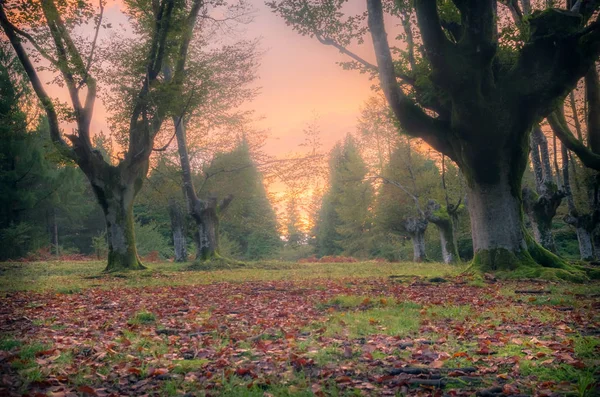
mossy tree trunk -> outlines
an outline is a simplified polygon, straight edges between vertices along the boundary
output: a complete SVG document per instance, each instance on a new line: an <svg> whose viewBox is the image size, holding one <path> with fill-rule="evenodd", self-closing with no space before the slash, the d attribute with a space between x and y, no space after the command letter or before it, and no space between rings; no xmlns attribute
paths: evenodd
<svg viewBox="0 0 600 397"><path fill-rule="evenodd" d="M524 209L531 223L535 240L545 248L553 253L557 253L552 230L552 222L557 210L565 195L563 191L559 190L552 173L550 162L547 140L538 124L533 129L530 141L531 151L531 156L535 178L536 186L536 193L527 187L522 190Z"/></svg>
<svg viewBox="0 0 600 397"><path fill-rule="evenodd" d="M219 218L217 212L217 202L215 198L211 200L207 200L206 208L201 211L198 224L198 230L197 253L196 258L202 261L210 260L219 257Z"/></svg>
<svg viewBox="0 0 600 397"><path fill-rule="evenodd" d="M446 209L442 209L441 205L433 200L428 200L427 209L426 213L428 221L436 225L439 231L443 260L447 264L460 262L460 257L458 251L458 246L454 231L454 222Z"/></svg>
<svg viewBox="0 0 600 397"><path fill-rule="evenodd" d="M195 239L197 251L196 260L207 261L219 257L219 214L227 208L234 196L230 195L218 202L217 198L211 196L205 200L199 199L196 193L193 182L190 162L187 147L185 117L174 117L173 122L175 126L175 133L178 145L178 150L182 172L183 185L188 205L188 212L194 220L197 226L196 238Z"/></svg>
<svg viewBox="0 0 600 397"><path fill-rule="evenodd" d="M404 227L406 231L410 236L413 247L413 262L423 262L427 261L425 249L425 234L428 224L427 219L423 218L410 217L404 220Z"/></svg>
<svg viewBox="0 0 600 397"><path fill-rule="evenodd" d="M125 166L125 162L117 166L112 166L100 161L83 163L81 168L88 177L105 217L108 247L108 261L105 271L110 272L145 269L138 256L135 241L135 228L133 210L134 199L141 187L148 168L149 162L147 161L137 162L129 167Z"/></svg>

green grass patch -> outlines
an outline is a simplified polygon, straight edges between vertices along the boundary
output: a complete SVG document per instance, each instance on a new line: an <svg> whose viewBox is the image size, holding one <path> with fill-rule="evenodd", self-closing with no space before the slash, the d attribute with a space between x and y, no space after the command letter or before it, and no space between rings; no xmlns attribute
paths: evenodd
<svg viewBox="0 0 600 397"><path fill-rule="evenodd" d="M408 302L402 302L387 305L366 310L349 312L337 313L332 316L325 325L326 328L325 335L330 336L344 336L350 338L361 337L374 334L381 334L397 336L406 336L414 334L419 329L420 317L420 306L416 304Z"/></svg>
<svg viewBox="0 0 600 397"><path fill-rule="evenodd" d="M600 338L592 336L579 336L574 339L574 352L576 357L582 359L591 359L596 358L600 356Z"/></svg>
<svg viewBox="0 0 600 397"><path fill-rule="evenodd" d="M192 360L176 360L171 363L174 365L173 371L174 373L183 374L194 371L198 371L208 363L210 362L210 360L204 359L194 359Z"/></svg>
<svg viewBox="0 0 600 397"><path fill-rule="evenodd" d="M472 309L470 305L436 305L427 308L427 315L435 319L449 319L457 321L462 321L473 314Z"/></svg>
<svg viewBox="0 0 600 397"><path fill-rule="evenodd" d="M22 345L22 342L18 340L14 339L7 338L5 339L0 340L0 350L5 351L9 351L13 349Z"/></svg>
<svg viewBox="0 0 600 397"><path fill-rule="evenodd" d="M437 263L414 263L410 262L398 263L363 262L349 263L303 263L272 261L247 262L243 268L219 268L200 270L188 270L190 264L169 262L146 263L148 270L109 275L102 273L106 266L105 261L87 261L75 262L57 261L50 262L14 263L6 262L0 263L0 291L30 290L41 291L56 291L60 289L64 293L74 293L92 287L99 287L107 289L126 286L131 287L166 286L209 284L219 282L270 281L281 280L309 280L321 278L345 278L350 277L361 278L398 276L447 277L460 274L464 267Z"/></svg>
<svg viewBox="0 0 600 397"><path fill-rule="evenodd" d="M156 317L153 313L146 311L141 311L139 312L138 312L132 317L128 320L128 324L133 325L151 324L156 322Z"/></svg>

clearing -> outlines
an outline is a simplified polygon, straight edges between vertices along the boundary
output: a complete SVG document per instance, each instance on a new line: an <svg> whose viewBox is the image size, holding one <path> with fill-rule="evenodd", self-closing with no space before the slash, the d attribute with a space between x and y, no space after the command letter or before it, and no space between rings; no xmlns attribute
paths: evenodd
<svg viewBox="0 0 600 397"><path fill-rule="evenodd" d="M304 264L269 262L238 269L211 271L185 271L185 265L166 263L151 264L148 271L117 275L99 275L105 264L97 262L0 263L0 395L65 396L185 395L190 396L306 396L353 395L486 396L521 395L550 396L599 396L600 352L600 283L581 285L543 281L503 281L474 279L460 274L461 269L441 264L387 263Z"/></svg>

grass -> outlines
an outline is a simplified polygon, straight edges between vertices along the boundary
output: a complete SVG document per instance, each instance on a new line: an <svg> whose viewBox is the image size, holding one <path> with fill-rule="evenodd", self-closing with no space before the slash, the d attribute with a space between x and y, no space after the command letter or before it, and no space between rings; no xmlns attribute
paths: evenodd
<svg viewBox="0 0 600 397"><path fill-rule="evenodd" d="M166 262L145 264L149 269L123 274L102 274L107 263L100 261L66 262L48 262L16 263L5 262L0 264L0 291L32 290L37 291L55 291L67 294L78 293L87 288L98 287L109 289L116 287L132 287L209 284L219 282L265 281L276 280L299 280L353 277L358 278L400 276L405 275L429 277L447 277L460 273L464 268L438 263L390 263L368 262L346 263L301 263L268 261L250 262L242 268L206 271L187 271L188 264Z"/></svg>
<svg viewBox="0 0 600 397"><path fill-rule="evenodd" d="M326 328L325 335L330 336L334 336L338 335L350 338L355 338L375 334L382 334L396 336L408 336L418 331L420 322L420 305L409 302L403 302L397 303L393 302L382 306L366 310L361 310L338 313L330 317L329 321L325 324Z"/></svg>
<svg viewBox="0 0 600 397"><path fill-rule="evenodd" d="M133 317L129 319L128 324L133 325L151 324L155 322L156 320L156 316L152 313L145 311L141 311L136 313Z"/></svg>

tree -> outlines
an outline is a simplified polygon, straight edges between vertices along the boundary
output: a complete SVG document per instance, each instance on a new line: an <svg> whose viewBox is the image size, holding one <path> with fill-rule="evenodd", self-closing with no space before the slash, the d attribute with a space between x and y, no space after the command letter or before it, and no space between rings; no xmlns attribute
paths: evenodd
<svg viewBox="0 0 600 397"><path fill-rule="evenodd" d="M343 145L337 144L330 153L329 168L329 189L325 194L319 216L317 231L317 254L321 256L330 255L337 255L343 252L348 255L367 256L369 252L369 244L368 234L371 228L371 219L370 208L373 196L372 186L366 178L367 168L361 157L353 137L348 133Z"/></svg>
<svg viewBox="0 0 600 397"><path fill-rule="evenodd" d="M417 216L422 219L418 222L414 217L410 224L414 236L413 241L415 250L414 261L421 261L425 260L425 232L428 222L435 224L440 233L440 240L442 248L442 256L445 263L460 261L456 240L455 225L458 221L457 214L460 208L461 196L455 206L451 201L449 190L456 190L454 184L448 185L448 177L454 181L458 175L457 171L453 165L447 166L450 162L442 155L440 159L442 172L440 180L445 204L443 207L436 201L434 196L425 197L426 205L422 207L418 198L410 203L416 204ZM410 141L406 141L404 137L398 133L398 126L394 124L393 117L390 113L384 98L372 97L367 102L362 110L358 126L359 133L362 138L360 145L361 152L375 178L380 178L385 174L385 170L391 166L390 160L399 146L410 148ZM415 186L414 181L402 181L384 178L387 183L398 188L403 189L404 193L415 198L413 194L421 194L411 190L409 186ZM403 166L411 170L412 166L410 156L405 161ZM447 167L451 172L448 176ZM458 194L462 196L462 191Z"/></svg>
<svg viewBox="0 0 600 397"><path fill-rule="evenodd" d="M410 138L405 137L400 139L397 146L393 152L383 174L378 176L383 182L378 199L378 224L386 230L410 237L413 247L413 262L423 262L427 260L425 249L425 235L430 219L434 219L437 223L441 224L443 215L441 210L428 202L434 195L436 189L439 185L439 172L434 162L416 151L412 147ZM453 244L454 238L448 235L449 243ZM442 249L448 249L445 245Z"/></svg>
<svg viewBox="0 0 600 397"><path fill-rule="evenodd" d="M127 109L129 114L128 147L121 161L115 165L107 162L92 146L90 128L97 91L96 80L91 67L95 59L96 42L103 18L104 3L100 2L98 16L90 4L82 1L73 4L46 0L36 1L32 0L24 3L8 1L0 2L0 23L28 77L32 87L47 115L52 141L63 155L76 163L88 178L105 216L109 249L107 271L143 269L136 251L133 212L133 203L147 173L154 139L164 120L169 114L170 98L177 97L183 83L189 44L193 35L197 17L203 2L196 0L190 3L167 0L148 2L127 2L128 10L135 19L145 17L152 26L150 35L139 35L138 39L145 42L143 68L129 78L136 81L137 89L130 93ZM53 101L42 84L36 68L30 58L30 52L43 58L58 75L58 81L67 87L71 104L66 109L66 117L61 117L64 106ZM82 38L74 37L75 28L82 22L95 20L96 28L94 37L89 44ZM166 58L173 58L175 66L171 82L160 78L163 64ZM67 136L71 144L64 140L60 125L60 121L73 121L76 125L76 132ZM23 44L24 39L35 48L30 51ZM82 42L90 49L84 54Z"/></svg>
<svg viewBox="0 0 600 397"><path fill-rule="evenodd" d="M559 190L553 175L550 160L547 140L542 131L541 127L538 125L534 127L530 140L531 156L535 178L536 192L525 186L522 191L524 209L530 220L533 230L535 240L550 252L557 253L557 251L552 232L552 222L565 194L563 190Z"/></svg>
<svg viewBox="0 0 600 397"><path fill-rule="evenodd" d="M581 277L577 270L541 247L530 237L524 226L522 211L521 180L527 165L529 135L533 126L552 111L591 67L600 50L600 23L587 24L586 16L579 12L553 8L533 12L517 40L506 39L499 36L497 12L504 6L495 0L414 1L414 6L401 2L383 7L381 0L367 0L367 18L377 62L377 67L349 51L348 46L354 40L362 40L365 30L361 22L365 16L343 18L342 2L311 3L304 0L285 0L270 3L273 9L302 34L313 36L351 56L357 65L366 70L375 70L387 100L396 118L406 133L420 138L457 163L466 179L474 249L474 268L483 271L513 271L523 267L521 274L539 274L552 272L542 267L561 268L568 271L555 271L558 275L566 277ZM393 49L402 56L399 62L394 62L384 23L384 11L403 21L406 50ZM510 9L522 15L517 2L508 2ZM414 14L418 22L418 36L411 23ZM422 45L414 45L417 39L422 41Z"/></svg>
<svg viewBox="0 0 600 397"><path fill-rule="evenodd" d="M263 178L256 162L252 157L248 140L242 138L235 149L231 152L217 154L211 162L205 166L202 173L198 193L201 200L205 200L211 204L208 208L214 211L210 219L215 229L214 235L218 239L220 231L239 246L242 259L254 260L268 257L274 254L282 244L278 230L277 220L263 183ZM226 212L222 212L223 205L217 203L216 197L224 197L230 201ZM233 201L227 198L235 196Z"/></svg>
<svg viewBox="0 0 600 397"><path fill-rule="evenodd" d="M186 197L188 211L196 223L198 230L196 241L197 249L196 259L204 261L220 258L218 242L218 222L219 213L225 210L234 196L229 194L218 203L218 197L210 196L206 201L199 198L194 187L190 157L188 151L187 133L188 117L196 126L196 130L204 128L205 132L221 128L232 128L247 117L234 109L245 101L253 98L256 92L248 86L256 79L256 43L241 42L234 46L227 46L220 50L211 52L205 60L197 54L193 59L195 67L190 75L190 92L186 93L187 101L181 104L181 114L173 116L173 121L178 149L184 193ZM170 79L170 66L166 66L167 75ZM192 110L187 110L192 104ZM189 117L184 116L189 111Z"/></svg>

